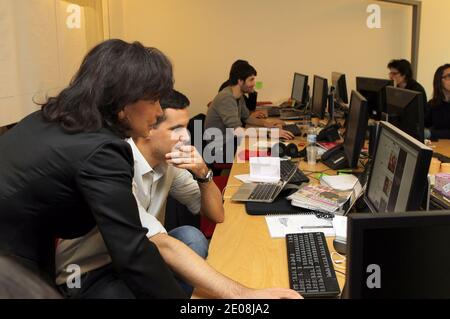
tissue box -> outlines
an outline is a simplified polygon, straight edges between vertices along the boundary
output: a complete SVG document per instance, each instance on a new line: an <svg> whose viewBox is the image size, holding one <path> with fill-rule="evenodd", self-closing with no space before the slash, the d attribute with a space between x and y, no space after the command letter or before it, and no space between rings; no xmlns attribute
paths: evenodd
<svg viewBox="0 0 450 319"><path fill-rule="evenodd" d="M450 174L446 173L441 173L436 175L435 184L434 190L435 189L436 190L444 196L448 198L450 198Z"/></svg>

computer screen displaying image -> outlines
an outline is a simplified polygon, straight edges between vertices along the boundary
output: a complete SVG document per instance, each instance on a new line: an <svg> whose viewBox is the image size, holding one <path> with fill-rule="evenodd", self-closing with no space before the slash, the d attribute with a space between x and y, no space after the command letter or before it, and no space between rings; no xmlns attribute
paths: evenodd
<svg viewBox="0 0 450 319"><path fill-rule="evenodd" d="M386 212L419 210L422 199L427 186L427 176L432 154L432 150L412 137L408 135L391 124L386 122L380 122L379 134L377 140L375 153L371 168L366 194L366 202L372 212Z"/></svg>

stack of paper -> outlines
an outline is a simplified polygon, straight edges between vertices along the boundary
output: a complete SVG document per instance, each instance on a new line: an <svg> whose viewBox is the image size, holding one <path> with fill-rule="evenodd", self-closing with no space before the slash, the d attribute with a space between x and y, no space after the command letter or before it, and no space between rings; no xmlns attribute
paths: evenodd
<svg viewBox="0 0 450 319"><path fill-rule="evenodd" d="M350 198L352 194L352 192L337 191L327 186L322 185L312 186L308 185L304 185L295 193L288 197L292 205L303 208L312 210L330 213L334 213L340 210L344 205Z"/></svg>

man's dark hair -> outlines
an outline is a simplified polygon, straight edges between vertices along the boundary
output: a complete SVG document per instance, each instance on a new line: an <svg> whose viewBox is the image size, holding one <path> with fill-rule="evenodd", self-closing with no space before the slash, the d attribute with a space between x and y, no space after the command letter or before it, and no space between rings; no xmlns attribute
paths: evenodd
<svg viewBox="0 0 450 319"><path fill-rule="evenodd" d="M189 100L185 95L178 91L174 90L172 90L167 94L163 96L160 100L160 104L162 109L170 108L177 109L183 109L187 108L190 104Z"/></svg>
<svg viewBox="0 0 450 319"><path fill-rule="evenodd" d="M234 85L238 84L238 80L240 80L244 81L248 78L252 76L256 76L257 74L257 70L246 61L242 60L237 60L232 66L229 79L230 85Z"/></svg>
<svg viewBox="0 0 450 319"><path fill-rule="evenodd" d="M444 100L445 102L445 96L442 84L442 77L444 73L444 71L450 68L450 64L444 64L437 69L434 76L433 87L433 97L431 101L431 106L436 106L440 105Z"/></svg>
<svg viewBox="0 0 450 319"><path fill-rule="evenodd" d="M248 61L239 59L234 62L231 67L229 77L219 88L219 92L223 90L224 88L229 86L230 85L230 81L232 70L237 67L241 64L248 64Z"/></svg>
<svg viewBox="0 0 450 319"><path fill-rule="evenodd" d="M187 108L190 104L190 102L188 98L183 94L178 91L174 90L171 91L171 92L161 98L160 103L161 107L163 110L168 109L177 109L179 110ZM155 123L154 128L157 128L166 118L165 114L163 114L163 115L157 118L157 122Z"/></svg>
<svg viewBox="0 0 450 319"><path fill-rule="evenodd" d="M395 60L395 59L390 61L387 67L390 69L393 68L399 71L399 73L403 76L405 76L406 81L410 81L413 77L413 73L411 64L408 60L402 59Z"/></svg>
<svg viewBox="0 0 450 319"><path fill-rule="evenodd" d="M139 42L129 43L117 39L113 39L102 42L91 50L84 59L78 71L68 86L55 97L51 97L42 107L43 116L45 120L59 123L68 133L91 132L98 131L101 127L106 127L121 137L126 137L129 126L118 118L118 114L126 105L134 103L140 100L156 101L173 89L173 82L172 65L166 56L156 48L145 47Z"/></svg>

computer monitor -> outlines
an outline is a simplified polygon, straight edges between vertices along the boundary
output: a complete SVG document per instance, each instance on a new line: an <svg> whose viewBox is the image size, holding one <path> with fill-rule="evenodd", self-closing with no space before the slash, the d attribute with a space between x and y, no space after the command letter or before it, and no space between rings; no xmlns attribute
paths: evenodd
<svg viewBox="0 0 450 319"><path fill-rule="evenodd" d="M393 85L393 81L382 79L371 78L363 77L356 77L356 83L357 91L359 92L367 99L369 108L369 117L375 119L380 120L382 112L385 112L386 90L386 86Z"/></svg>
<svg viewBox="0 0 450 319"><path fill-rule="evenodd" d="M368 113L367 100L359 93L355 91L352 91L351 100L347 122L347 127L343 146L347 159L349 168L354 168L358 166L358 162L362 148L364 144L365 137L368 124Z"/></svg>
<svg viewBox="0 0 450 319"><path fill-rule="evenodd" d="M427 187L427 177L433 151L426 146L393 125L389 123L381 121L379 125L376 143L367 186L365 196L365 201L371 212L396 212L415 211L420 210L423 197Z"/></svg>
<svg viewBox="0 0 450 319"><path fill-rule="evenodd" d="M321 77L316 75L314 75L313 93L312 102L311 112L313 116L316 116L323 120L324 117L327 104L328 88L328 83L327 79Z"/></svg>
<svg viewBox="0 0 450 319"><path fill-rule="evenodd" d="M335 98L336 102L339 106L344 107L347 103L348 105L348 98L346 80L345 74L343 74L336 72L332 72L332 85L335 89Z"/></svg>
<svg viewBox="0 0 450 319"><path fill-rule="evenodd" d="M422 93L414 91L388 86L386 89L386 106L387 120L405 132L421 142L424 142L424 110Z"/></svg>
<svg viewBox="0 0 450 319"><path fill-rule="evenodd" d="M356 91L352 91L348 117L347 122L347 128L344 143L333 148L324 153L321 157L322 162L329 167L334 170L350 168L354 168L358 166L358 162L365 138L365 134L367 129L368 121L367 101L361 94Z"/></svg>
<svg viewBox="0 0 450 319"><path fill-rule="evenodd" d="M343 291L343 298L358 299L366 299L443 298L450 299L450 278L449 274L450 254L450 211L439 211L435 212L422 212L367 214L356 213L349 215L347 231L346 278L346 285Z"/></svg>
<svg viewBox="0 0 450 319"><path fill-rule="evenodd" d="M308 98L308 76L303 74L298 73L294 73L293 85L292 88L291 99L295 101L297 105L306 105Z"/></svg>

